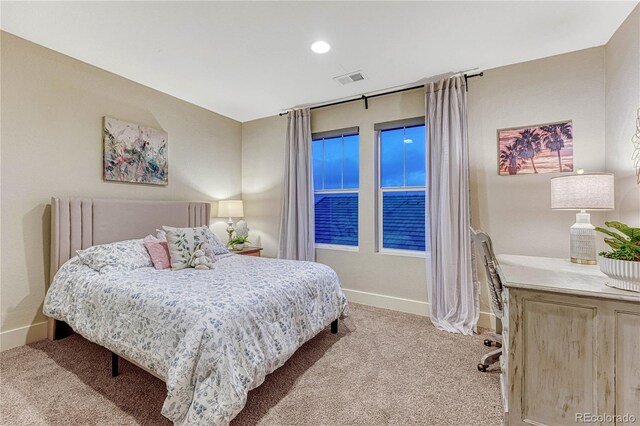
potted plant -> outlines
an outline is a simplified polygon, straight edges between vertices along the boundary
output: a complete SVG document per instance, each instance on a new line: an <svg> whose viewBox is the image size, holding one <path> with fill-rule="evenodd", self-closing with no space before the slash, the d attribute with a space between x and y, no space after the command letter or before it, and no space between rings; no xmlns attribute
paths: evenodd
<svg viewBox="0 0 640 426"><path fill-rule="evenodd" d="M232 247L234 251L235 250L242 250L248 242L249 244L250 242L247 236L236 236L229 241L228 246Z"/></svg>
<svg viewBox="0 0 640 426"><path fill-rule="evenodd" d="M596 226L596 230L612 237L603 239L613 250L599 253L598 261L601 271L610 278L606 285L618 288L640 292L640 228L633 228L619 222L605 222L606 227L613 228L616 232Z"/></svg>

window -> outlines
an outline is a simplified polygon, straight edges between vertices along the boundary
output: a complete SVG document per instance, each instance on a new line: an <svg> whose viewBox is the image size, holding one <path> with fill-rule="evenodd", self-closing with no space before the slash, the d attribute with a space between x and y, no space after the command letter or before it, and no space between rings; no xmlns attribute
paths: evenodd
<svg viewBox="0 0 640 426"><path fill-rule="evenodd" d="M343 246L358 247L359 159L359 136L357 128L336 131L314 134L312 143L314 199L315 209L315 241L317 246Z"/></svg>
<svg viewBox="0 0 640 426"><path fill-rule="evenodd" d="M376 125L378 145L378 251L383 252L426 253L428 244L425 231L426 185L426 151L424 118Z"/></svg>

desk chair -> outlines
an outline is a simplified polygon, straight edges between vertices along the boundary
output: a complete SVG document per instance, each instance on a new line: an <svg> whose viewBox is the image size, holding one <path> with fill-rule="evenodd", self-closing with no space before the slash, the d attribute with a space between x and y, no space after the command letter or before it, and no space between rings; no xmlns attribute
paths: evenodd
<svg viewBox="0 0 640 426"><path fill-rule="evenodd" d="M486 271L489 290L491 297L491 305L493 313L498 319L502 320L503 316L502 289L502 282L498 271L499 265L494 253L490 237L483 231L470 228L472 237ZM479 371L485 372L490 365L498 361L502 353L502 336L498 334L491 334L491 338L483 340L486 346L496 345L497 349L483 356L477 367Z"/></svg>

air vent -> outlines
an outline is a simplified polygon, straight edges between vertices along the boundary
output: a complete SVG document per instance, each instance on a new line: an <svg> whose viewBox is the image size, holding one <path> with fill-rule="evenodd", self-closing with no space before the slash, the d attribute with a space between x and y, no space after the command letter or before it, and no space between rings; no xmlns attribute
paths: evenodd
<svg viewBox="0 0 640 426"><path fill-rule="evenodd" d="M345 75L334 77L334 80L343 85L349 84L352 83L359 81L364 80L364 77L361 72L353 72Z"/></svg>

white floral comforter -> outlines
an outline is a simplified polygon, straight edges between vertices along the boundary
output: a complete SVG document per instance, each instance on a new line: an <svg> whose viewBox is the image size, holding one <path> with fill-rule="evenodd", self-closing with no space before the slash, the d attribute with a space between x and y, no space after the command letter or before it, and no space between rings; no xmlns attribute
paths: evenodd
<svg viewBox="0 0 640 426"><path fill-rule="evenodd" d="M266 376L279 367L303 344L341 315L347 316L348 306L335 271L325 265L308 262L278 260L247 256L229 255L218 259L213 270L207 271L188 269L178 271L162 270L146 267L131 271L97 272L73 258L59 269L46 297L43 314L67 323L77 332L89 340L127 357L165 378L168 393L161 413L178 424L227 425L245 406L248 391L260 385Z"/></svg>

